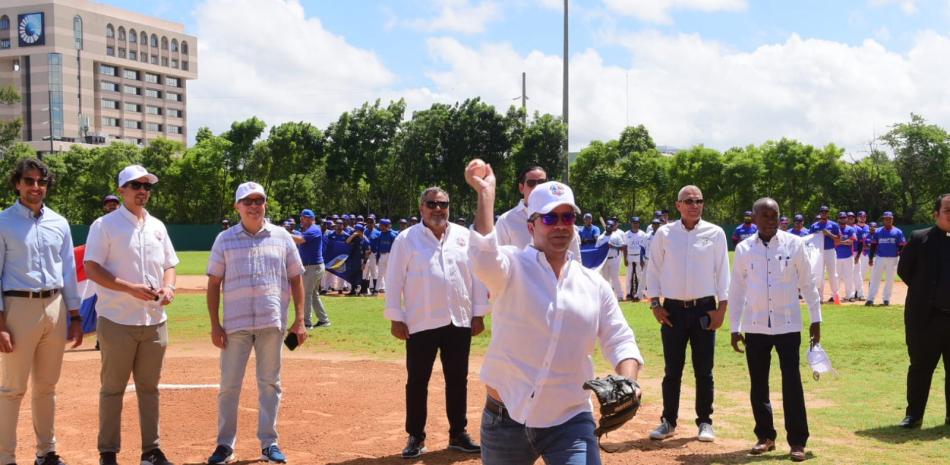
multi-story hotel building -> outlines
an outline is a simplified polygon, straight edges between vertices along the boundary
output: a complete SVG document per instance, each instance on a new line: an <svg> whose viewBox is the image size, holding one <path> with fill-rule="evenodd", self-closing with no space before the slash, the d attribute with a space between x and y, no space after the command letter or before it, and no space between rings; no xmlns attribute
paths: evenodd
<svg viewBox="0 0 950 465"><path fill-rule="evenodd" d="M183 25L85 0L1 0L0 5L0 86L14 86L22 97L20 104L0 105L0 119L21 117L23 121L22 139L41 152L66 150L71 143L107 144L117 139L141 145L160 137L183 142L187 141L187 81L197 77L197 37L185 33Z"/></svg>

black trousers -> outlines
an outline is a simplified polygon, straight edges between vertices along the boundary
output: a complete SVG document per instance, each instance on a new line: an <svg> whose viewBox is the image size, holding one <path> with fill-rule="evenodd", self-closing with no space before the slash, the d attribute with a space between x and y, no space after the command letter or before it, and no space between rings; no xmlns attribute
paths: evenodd
<svg viewBox="0 0 950 465"><path fill-rule="evenodd" d="M788 444L792 446L805 446L809 435L802 383L799 369L801 338L801 334L796 332L777 335L751 334L745 334L745 349L751 384L750 399L755 422L754 432L758 440L776 439L776 431L774 427L772 406L769 397L769 376L773 347L778 354L782 380L783 409L785 416L785 426Z"/></svg>
<svg viewBox="0 0 950 465"><path fill-rule="evenodd" d="M661 337L664 355L665 371L662 383L663 399L663 416L673 427L677 424L682 376L686 358L686 348L688 344L691 349L691 356L697 391L695 405L697 417L696 424L705 423L712 423L714 389L713 370L715 343L715 332L702 329L699 319L708 312L716 309L716 303L712 299L709 304L686 308L666 300L663 307L670 313L669 318L673 326L661 325Z"/></svg>
<svg viewBox="0 0 950 465"><path fill-rule="evenodd" d="M467 404L467 380L471 339L471 328L450 325L443 327L412 333L406 343L408 381L406 385L406 432L414 437L424 438L427 413L428 386L437 353L440 357L445 380L446 411L450 426L450 437L465 432L467 424L466 414Z"/></svg>
<svg viewBox="0 0 950 465"><path fill-rule="evenodd" d="M924 414L927 402L934 370L942 356L945 374L945 386L946 418L950 420L950 335L950 315L935 310L932 318L923 330L906 333L906 340L910 362L907 378L907 402L906 415L922 418Z"/></svg>
<svg viewBox="0 0 950 465"><path fill-rule="evenodd" d="M629 280L628 287L628 296L632 298L636 298L635 291L637 290L641 290L637 278L636 273L636 267L640 266L639 261L634 261L633 263L627 262L628 266L627 272Z"/></svg>

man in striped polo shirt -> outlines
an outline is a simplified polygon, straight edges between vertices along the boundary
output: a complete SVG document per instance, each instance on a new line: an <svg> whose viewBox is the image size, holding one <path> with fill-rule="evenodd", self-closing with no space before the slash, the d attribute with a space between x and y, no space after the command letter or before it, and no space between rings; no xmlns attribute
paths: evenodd
<svg viewBox="0 0 950 465"><path fill-rule="evenodd" d="M219 398L219 423L216 449L208 460L208 464L224 464L234 459L239 399L246 365L252 348L255 352L259 395L258 437L261 442L262 460L273 463L287 463L277 443L277 415L281 394L280 372L281 366L281 346L287 324L287 314L290 298L294 301L295 317L289 331L296 335L298 344L302 344L307 337L304 321L304 307L303 264L290 234L282 228L265 221L267 197L262 186L253 182L245 182L238 187L235 197L235 207L240 217L240 223L218 235L212 248L207 271L208 277L207 305L211 322L212 343L221 349L221 378ZM222 323L218 314L223 288L224 299Z"/></svg>

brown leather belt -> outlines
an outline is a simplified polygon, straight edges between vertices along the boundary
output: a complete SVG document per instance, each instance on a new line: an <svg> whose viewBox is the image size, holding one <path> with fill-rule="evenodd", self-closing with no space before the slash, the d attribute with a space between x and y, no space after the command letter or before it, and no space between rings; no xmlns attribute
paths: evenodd
<svg viewBox="0 0 950 465"><path fill-rule="evenodd" d="M56 295L60 292L60 289L51 289L49 290L44 290L35 292L31 291L27 291L13 290L3 291L3 296L15 297L30 298L45 298L52 297Z"/></svg>
<svg viewBox="0 0 950 465"><path fill-rule="evenodd" d="M486 396L485 410L486 410L496 415L504 417L510 419L508 412L503 403Z"/></svg>
<svg viewBox="0 0 950 465"><path fill-rule="evenodd" d="M686 300L688 301L673 299L664 299L664 308L668 303L685 309L710 304L715 306L716 302L715 297L711 296L707 296L692 300Z"/></svg>

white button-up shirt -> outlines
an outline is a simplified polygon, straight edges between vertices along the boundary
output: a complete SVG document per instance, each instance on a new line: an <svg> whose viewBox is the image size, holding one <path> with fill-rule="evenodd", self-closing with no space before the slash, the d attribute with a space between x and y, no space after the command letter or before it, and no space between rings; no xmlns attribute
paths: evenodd
<svg viewBox="0 0 950 465"><path fill-rule="evenodd" d="M419 223L398 235L393 243L386 272L387 289L384 315L388 319L407 323L410 334L451 324L458 327L470 327L473 316L484 316L488 311L487 293L482 284L472 275L468 257L470 230L450 222L440 241L425 224Z"/></svg>
<svg viewBox="0 0 950 465"><path fill-rule="evenodd" d="M154 286L156 290L162 288L165 269L176 267L179 261L164 224L146 212L144 220L140 222L124 205L116 210L99 218L91 225L87 239L84 260L97 263L116 277L129 282ZM143 301L126 293L98 286L96 308L98 315L118 324L144 326L159 324L166 320L166 315L159 301Z"/></svg>
<svg viewBox="0 0 950 465"><path fill-rule="evenodd" d="M779 230L766 246L756 233L736 246L730 290L730 331L774 335L802 331L802 321L799 294L803 297L809 308L811 322L821 322L820 299L816 285L816 280L807 257L803 240L798 236Z"/></svg>
<svg viewBox="0 0 950 465"><path fill-rule="evenodd" d="M719 301L728 300L728 294L730 278L728 251L725 233L719 226L702 220L691 230L687 230L679 220L660 227L652 239L649 254L650 264L647 268L647 285L646 294L651 297L661 297L682 300L691 300L714 295Z"/></svg>
<svg viewBox="0 0 950 465"><path fill-rule="evenodd" d="M501 215L495 224L496 236L500 245L511 245L521 249L533 243L533 238L527 226L528 220L528 214L527 207L522 199L515 207ZM580 248L580 238L575 227L575 234L570 244L570 251L575 260L581 261Z"/></svg>
<svg viewBox="0 0 950 465"><path fill-rule="evenodd" d="M624 233L624 242L627 248L627 256L629 261L638 261L641 254L641 247L646 248L648 247L648 235L642 230L638 230L636 233L631 230Z"/></svg>
<svg viewBox="0 0 950 465"><path fill-rule="evenodd" d="M494 232L485 237L473 231L469 255L475 275L485 283L496 302L492 325L492 338L481 371L482 382L497 390L512 419L531 427L548 427L561 424L579 413L592 410L589 393L583 389L583 383L595 376L591 356L598 341L606 359L615 367L625 359L643 360L633 333L623 315L609 284L595 271L587 269L574 260L568 260L558 279L543 253L532 247L499 246Z"/></svg>

